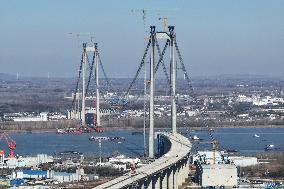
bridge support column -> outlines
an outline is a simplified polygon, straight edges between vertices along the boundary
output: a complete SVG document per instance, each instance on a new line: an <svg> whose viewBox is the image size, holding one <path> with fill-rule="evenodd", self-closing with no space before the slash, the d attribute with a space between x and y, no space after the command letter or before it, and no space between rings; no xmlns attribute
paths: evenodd
<svg viewBox="0 0 284 189"><path fill-rule="evenodd" d="M186 159L185 166L185 180L187 180L189 174L190 164L190 157L189 155Z"/></svg>
<svg viewBox="0 0 284 189"><path fill-rule="evenodd" d="M186 163L184 159L181 163L181 185L185 182L186 176L186 168L185 163Z"/></svg>
<svg viewBox="0 0 284 189"><path fill-rule="evenodd" d="M182 185L184 176L184 173L183 175L184 171L183 167L184 169L183 165L183 161L181 161L180 164L179 177L180 178L179 181L179 186Z"/></svg>
<svg viewBox="0 0 284 189"><path fill-rule="evenodd" d="M168 187L169 189L173 189L174 187L174 176L175 172L174 168L170 168L168 171L168 176L167 174L168 180Z"/></svg>
<svg viewBox="0 0 284 189"><path fill-rule="evenodd" d="M144 181L140 181L138 185L140 189L144 189L145 187L145 181L143 180Z"/></svg>
<svg viewBox="0 0 284 189"><path fill-rule="evenodd" d="M184 183L185 179L185 162L183 159L181 166L181 184Z"/></svg>
<svg viewBox="0 0 284 189"><path fill-rule="evenodd" d="M161 187L160 182L161 182L160 178L160 174L156 174L158 175L153 176L152 187L154 189L160 189L160 185Z"/></svg>
<svg viewBox="0 0 284 189"><path fill-rule="evenodd" d="M186 160L183 161L182 170L182 183L184 183L187 177L187 172L186 167L187 169L186 164Z"/></svg>
<svg viewBox="0 0 284 189"><path fill-rule="evenodd" d="M161 188L164 189L168 189L168 175L166 171L165 171L161 173L161 179L160 177L161 183Z"/></svg>
<svg viewBox="0 0 284 189"><path fill-rule="evenodd" d="M177 189L178 187L179 186L182 184L182 166L181 162L178 163L177 176Z"/></svg>
<svg viewBox="0 0 284 189"><path fill-rule="evenodd" d="M173 178L174 182L173 185L173 189L178 189L178 183L179 175L179 171L178 164L176 164L176 165L173 172Z"/></svg>
<svg viewBox="0 0 284 189"><path fill-rule="evenodd" d="M145 182L144 181L145 185L144 188L147 189L153 189L153 183L152 185L153 181L152 183L152 178L149 178L149 176Z"/></svg>

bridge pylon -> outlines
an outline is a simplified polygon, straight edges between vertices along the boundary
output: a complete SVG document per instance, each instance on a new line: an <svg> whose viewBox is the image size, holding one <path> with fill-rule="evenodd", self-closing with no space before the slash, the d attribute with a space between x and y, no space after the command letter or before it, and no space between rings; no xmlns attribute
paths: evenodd
<svg viewBox="0 0 284 189"><path fill-rule="evenodd" d="M149 96L149 152L148 156L150 160L155 158L154 149L154 112L154 106L155 84L155 76L160 66L161 67L166 77L167 83L170 87L171 111L171 123L172 133L175 134L177 133L177 105L176 86L177 70L178 62L174 59L176 54L178 59L181 66L181 70L182 70L190 89L191 94L192 92L192 88L191 83L184 64L177 43L176 38L176 34L174 31L175 26L169 26L167 31L156 31L156 26L150 26L150 33L148 38L147 36L148 41L141 62L135 75L132 81L126 91L125 96L128 96L130 91L138 77L142 69L146 64L146 59L148 54L150 54L150 62L149 75L150 79ZM166 53L169 46L169 71L164 61L164 56ZM160 40L166 41L163 49L161 51L159 44ZM148 93L144 91L145 94Z"/></svg>

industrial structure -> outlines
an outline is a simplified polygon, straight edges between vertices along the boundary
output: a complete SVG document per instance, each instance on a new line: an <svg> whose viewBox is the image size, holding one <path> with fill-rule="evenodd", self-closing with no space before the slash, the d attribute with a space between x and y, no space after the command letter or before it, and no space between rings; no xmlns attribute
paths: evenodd
<svg viewBox="0 0 284 189"><path fill-rule="evenodd" d="M8 133L4 132L3 132L0 137L0 141L4 140L4 141L7 145L9 149L9 153L8 158L14 158L14 151L16 148L16 141L13 140ZM4 150L1 150L0 153L1 158L0 159L2 162L4 159Z"/></svg>

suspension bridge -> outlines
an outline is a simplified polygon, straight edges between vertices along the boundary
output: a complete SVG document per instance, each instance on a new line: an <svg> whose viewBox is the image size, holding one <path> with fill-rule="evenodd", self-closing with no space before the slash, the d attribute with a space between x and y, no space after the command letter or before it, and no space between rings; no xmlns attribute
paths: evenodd
<svg viewBox="0 0 284 189"><path fill-rule="evenodd" d="M192 145L190 140L177 132L177 107L176 84L178 62L187 84L188 93L191 98L195 99L194 91L176 39L176 34L174 30L174 26L169 26L167 31L157 32L155 26L150 26L150 34L142 58L134 77L125 91L125 93L117 97L117 103L123 106L127 106L127 98L137 79L144 68L145 73L144 78L145 91L144 96L144 110L149 109L149 115L147 123L149 124L148 155L147 159L152 163L137 169L134 174L132 173L122 176L96 187L96 189L109 188L117 189L122 188L177 188L183 184L188 176L189 170L189 165L191 162L191 155ZM82 79L82 95L81 104L74 94L72 105L74 114L76 118L81 119L82 125L85 126L85 116L86 110L85 99L90 87L90 83L93 77L95 81L96 94L95 101L96 107L94 111L97 128L101 126L100 119L100 94L102 91L99 81L99 69L101 69L106 80L107 85L111 88L111 83L107 76L102 63L97 42L89 46L84 42L78 78L76 85L75 94L78 94L80 79ZM164 149L159 151L159 158L155 159L154 140L154 110L155 76L161 66L170 91L171 111L171 133L159 133L160 138L163 142L159 145L159 149ZM146 140L145 136L146 122L146 113L144 113L144 155L146 158ZM149 58L149 80L146 79L146 58ZM166 52L169 52L168 64L169 70L164 59ZM164 41L164 48L160 49L159 41ZM89 61L88 52L93 54L92 62ZM89 75L86 81L86 68L89 67ZM205 120L204 126L209 127ZM210 133L212 140L214 140L212 133ZM146 109L146 103L148 106Z"/></svg>

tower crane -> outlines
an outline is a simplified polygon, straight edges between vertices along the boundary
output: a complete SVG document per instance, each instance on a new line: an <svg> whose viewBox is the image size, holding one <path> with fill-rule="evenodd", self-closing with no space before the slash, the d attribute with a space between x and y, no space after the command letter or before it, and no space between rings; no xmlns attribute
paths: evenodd
<svg viewBox="0 0 284 189"><path fill-rule="evenodd" d="M213 164L216 164L216 153L218 150L218 146L219 142L215 139L211 141L199 141L199 143L207 144L211 144L212 146L211 151L212 149L213 157Z"/></svg>
<svg viewBox="0 0 284 189"><path fill-rule="evenodd" d="M142 17L144 29L145 34L146 32L147 16L149 12L153 12L158 14L156 15L160 15L161 12L173 11L177 11L179 9L148 9L144 8L142 9L131 9L131 11L132 13L137 12L142 12Z"/></svg>
<svg viewBox="0 0 284 189"><path fill-rule="evenodd" d="M80 37L90 37L90 40L92 44L93 42L95 37L95 33L91 32L81 32L77 33L73 32L69 32L68 34L74 36L78 37L77 38L78 48L79 46L79 45L81 42L79 40Z"/></svg>
<svg viewBox="0 0 284 189"><path fill-rule="evenodd" d="M0 136L0 141L4 140L6 143L8 147L10 152L9 153L8 158L13 158L14 156L14 151L16 148L16 143L8 134L8 133L3 132Z"/></svg>
<svg viewBox="0 0 284 189"><path fill-rule="evenodd" d="M168 20L171 20L176 18L166 17L159 17L158 20L162 20L162 24L164 28L164 31L168 30L167 29L168 24Z"/></svg>
<svg viewBox="0 0 284 189"><path fill-rule="evenodd" d="M148 9L142 8L144 9L132 9L131 11L132 13L137 12L142 12L142 18L143 22L144 32L146 32L146 24L148 12L155 12L159 14L160 10L158 9Z"/></svg>

